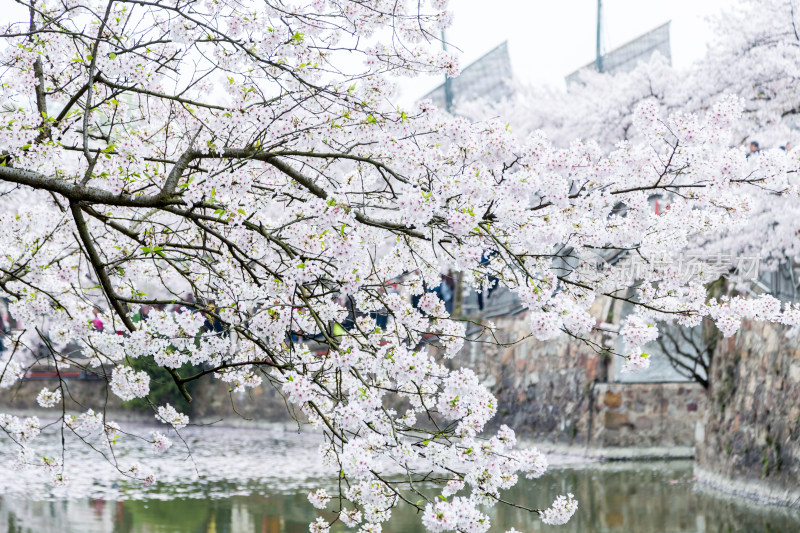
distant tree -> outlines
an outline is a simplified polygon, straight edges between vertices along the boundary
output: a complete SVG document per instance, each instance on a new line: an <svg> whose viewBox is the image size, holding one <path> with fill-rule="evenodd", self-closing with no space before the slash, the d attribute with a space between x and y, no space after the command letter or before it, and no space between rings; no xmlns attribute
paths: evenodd
<svg viewBox="0 0 800 533"><path fill-rule="evenodd" d="M657 342L659 347L677 373L690 380L699 382L706 390L710 387L709 378L713 355L718 341L723 335L711 324L706 324L693 329L674 327L663 327Z"/></svg>
<svg viewBox="0 0 800 533"><path fill-rule="evenodd" d="M674 68L658 53L629 72L599 73L587 68L579 80L563 89L516 82L514 95L505 101L461 101L458 112L476 119L499 116L509 121L509 126L521 139L542 129L556 145L567 146L576 139L594 139L608 151L621 141L640 143L647 134L635 125L636 110L645 102L654 103L667 112L704 115L726 94L742 98L742 113L729 125L734 145L757 137L766 151L758 153L780 166L784 154L779 153L800 139L797 128L800 112L800 72L787 66L799 64L798 30L800 7L796 0L739 0L712 18L714 35L706 54L686 69ZM788 277L793 279L800 257L800 205L786 189L765 184L751 192L740 208L750 211L747 217L692 236L684 257L702 257L730 262L720 266L737 273L721 291L719 286L709 290L709 296L743 295L751 292L752 275L790 270ZM679 373L708 387L707 371L720 331L708 320L691 331L669 324L661 325L660 350ZM656 213L666 210L677 195L669 191L651 191L650 200ZM711 163L719 180L729 171L733 160L719 160ZM783 299L793 296L757 282L756 292L771 292ZM800 151L789 155L793 162L800 158ZM789 187L796 188L799 182L792 178ZM623 254L636 257L635 250Z"/></svg>

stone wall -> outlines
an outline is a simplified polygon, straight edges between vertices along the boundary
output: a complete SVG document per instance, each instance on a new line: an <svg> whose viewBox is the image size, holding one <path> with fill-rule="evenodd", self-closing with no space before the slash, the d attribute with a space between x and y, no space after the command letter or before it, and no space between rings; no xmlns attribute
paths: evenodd
<svg viewBox="0 0 800 533"><path fill-rule="evenodd" d="M465 358L498 399L498 411L494 422L511 426L520 436L535 440L568 444L584 444L588 430L591 384L602 370L601 357L589 349L559 339L543 342L531 338L526 312L495 319L495 335L501 344L477 343L467 346L455 362Z"/></svg>
<svg viewBox="0 0 800 533"><path fill-rule="evenodd" d="M600 447L633 446L640 447L685 447L693 445L700 413L706 409L706 390L697 383L596 383L593 388L593 419L590 444Z"/></svg>
<svg viewBox="0 0 800 533"><path fill-rule="evenodd" d="M287 404L277 390L270 385L265 378L261 386L239 392L230 392L228 384L217 379L205 379L201 387L197 387L192 404L193 419L209 423L220 419L227 425L249 424L253 422L285 423L294 424L294 419L288 409ZM302 419L302 413L296 408L296 415Z"/></svg>
<svg viewBox="0 0 800 533"><path fill-rule="evenodd" d="M697 422L706 405L706 392L698 383L606 383L607 376L613 375L607 360L584 343L572 342L564 338L543 342L530 338L525 311L515 315L495 319L496 334L501 345L475 344L459 357L472 359L470 364L498 399L498 413L494 424L508 424L521 436L534 441L601 448L626 447L663 449L654 455L691 456L694 443Z"/></svg>
<svg viewBox="0 0 800 533"><path fill-rule="evenodd" d="M786 339L784 327L763 323L745 322L737 335L719 342L714 355L711 374L711 396L697 450L697 465L698 477L723 489L800 506L800 338Z"/></svg>
<svg viewBox="0 0 800 533"><path fill-rule="evenodd" d="M62 382L63 397L65 398L66 409L72 413L81 412L91 408L97 412L106 412L123 413L127 411L122 406L121 400L109 390L107 392L105 379L77 379L65 378ZM44 387L53 390L59 388L59 381L55 379L24 379L0 394L0 407L4 411L32 411L40 409L35 398Z"/></svg>
<svg viewBox="0 0 800 533"><path fill-rule="evenodd" d="M191 391L193 400L188 411L193 423L209 423L222 422L226 425L236 425L253 423L293 423L283 400L277 391L266 385L242 392L231 392L227 383L206 376ZM107 413L109 419L116 420L152 421L153 413L146 409L134 408L123 402L107 388L106 380L100 379L77 379L65 378L62 385L68 413L75 414L90 409ZM54 391L58 386L58 379L24 379L13 387L0 393L0 412L36 413L46 418L54 416L53 409L40 409L35 398L44 387Z"/></svg>

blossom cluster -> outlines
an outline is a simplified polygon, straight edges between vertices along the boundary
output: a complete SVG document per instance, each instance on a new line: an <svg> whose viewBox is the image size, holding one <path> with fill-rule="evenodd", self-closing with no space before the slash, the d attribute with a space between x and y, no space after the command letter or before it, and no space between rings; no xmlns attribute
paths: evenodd
<svg viewBox="0 0 800 533"><path fill-rule="evenodd" d="M41 407L46 408L50 408L54 406L60 402L62 398L62 394L60 389L56 389L55 391L51 391L44 387L37 396L37 402Z"/></svg>
<svg viewBox="0 0 800 533"><path fill-rule="evenodd" d="M569 493L566 497L560 496L554 501L551 507L541 512L542 522L547 524L556 525L561 525L567 523L577 509L578 505L577 501L573 499L573 494Z"/></svg>
<svg viewBox="0 0 800 533"><path fill-rule="evenodd" d="M162 406L159 406L157 410L156 419L163 423L171 425L176 430L180 430L187 426L189 422L188 416L179 412L171 405L168 403Z"/></svg>

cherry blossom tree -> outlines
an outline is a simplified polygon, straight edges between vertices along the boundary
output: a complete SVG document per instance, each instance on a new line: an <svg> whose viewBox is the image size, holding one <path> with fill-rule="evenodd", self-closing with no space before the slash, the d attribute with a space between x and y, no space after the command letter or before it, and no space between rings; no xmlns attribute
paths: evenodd
<svg viewBox="0 0 800 533"><path fill-rule="evenodd" d="M768 187L796 200L796 160L784 153L751 160L729 144L745 105L740 97L721 97L702 118L691 114L665 115L653 101L638 105L632 121L641 138L605 153L596 142L576 142L558 149L541 132L519 139L500 121L475 122L449 116L425 101L406 109L394 105L392 77L432 73L458 74L457 58L439 49L436 36L451 20L444 2L318 0L294 2L231 0L42 0L29 2L27 19L3 27L0 53L4 107L0 117L1 289L20 328L2 362L2 388L10 388L24 375L26 349L41 342L56 369L85 368L105 378L111 392L123 400L148 397L150 376L133 363L149 361L168 372L188 402L187 383L218 378L237 391L272 383L326 439L320 452L341 482L339 494L315 491L308 500L364 533L377 531L396 505L416 508L429 531L485 532L491 524L482 507L502 502L501 491L544 472L548 462L536 449L518 449L512 429L485 431L498 406L495 398L456 357L465 342L465 317L451 316L435 291L445 271L459 271L474 289L498 282L515 293L526 308L532 335L541 340L565 334L602 350L591 337L597 321L587 311L598 296L628 301L637 309L621 328L627 369L636 370L649 364L643 346L658 337L657 319L691 327L708 317L730 336L744 317L800 324L800 310L772 299L708 299L704 273L685 280L674 271L679 255L698 239L732 223L746 224L752 192ZM169 430L138 436L97 412L67 413L63 389L41 392L42 407L61 407L60 429L76 434L131 478L154 482L145 464L126 464L112 453L118 438L143 438L162 452L190 421L172 405L152 405L156 419ZM20 466L46 468L58 483L66 480L62 457L36 458L37 419L1 415L0 428L20 446ZM546 509L529 509L548 524L566 523L579 504L568 494ZM603 259L608 251L634 253L648 261L635 275ZM654 191L674 195L670 211L655 215L647 201ZM329 522L319 517L310 531L328 532ZM477 324L490 337L493 325ZM65 348L76 344L85 358Z"/></svg>
<svg viewBox="0 0 800 533"><path fill-rule="evenodd" d="M566 146L576 138L596 140L605 149L612 149L619 140L639 141L642 137L633 124L636 107L645 100L655 101L668 113L706 113L723 95L736 94L744 100L743 114L730 126L736 142L757 138L763 146L780 146L791 140L797 145L800 140L796 130L800 98L798 84L800 5L796 0L739 0L710 19L713 36L703 57L687 68L673 68L658 52L629 72L601 73L586 68L581 74L581 80L562 88L514 81L515 94L506 101L484 101L456 102L459 113L478 119L497 116L507 121L518 135L525 136L541 128L557 145Z"/></svg>
<svg viewBox="0 0 800 533"><path fill-rule="evenodd" d="M600 74L590 69L583 72L581 82L568 85L566 90L514 82L516 93L506 101L492 102L479 101L461 102L457 111L478 120L495 116L508 121L511 129L522 138L538 130L546 132L556 145L567 146L576 139L595 139L604 150L612 150L620 140L641 142L644 133L635 126L636 109L645 102L653 102L668 114L706 114L724 96L734 94L743 100L743 112L731 125L731 143L746 150L751 140L760 140L762 149L752 156L783 161L782 151L792 151L800 141L798 116L800 100L798 85L800 3L795 0L771 0L764 2L740 0L711 19L714 35L704 56L688 68L678 69L671 67L663 56L656 54L629 72ZM800 231L800 212L792 194L784 194L784 189L763 183L749 194L746 208L751 214L737 222L734 218L714 231L695 234L685 256L723 257L734 260L728 265L732 270L742 266L740 259L750 257L745 266L758 266L762 272L789 268L800 261L797 236ZM672 331L661 343L671 354L687 348L692 354L689 358L701 366L709 364L708 348L715 343L699 342L693 350L694 341L688 332ZM651 198L656 212L669 208L675 194L653 191ZM749 279L731 280L728 286L732 291L745 292L752 290ZM705 336L713 339L716 335L712 324ZM671 361L679 366L687 362L678 357ZM699 376L688 369L682 367L680 371ZM792 161L800 156L794 151Z"/></svg>

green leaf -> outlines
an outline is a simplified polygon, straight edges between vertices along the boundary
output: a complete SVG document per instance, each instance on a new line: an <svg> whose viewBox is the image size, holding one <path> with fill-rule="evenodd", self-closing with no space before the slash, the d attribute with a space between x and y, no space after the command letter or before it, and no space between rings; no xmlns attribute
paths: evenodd
<svg viewBox="0 0 800 533"><path fill-rule="evenodd" d="M142 248L143 253L147 255L148 254L157 254L162 257L166 257L162 251L163 249L162 247L156 246L152 247L144 246Z"/></svg>

